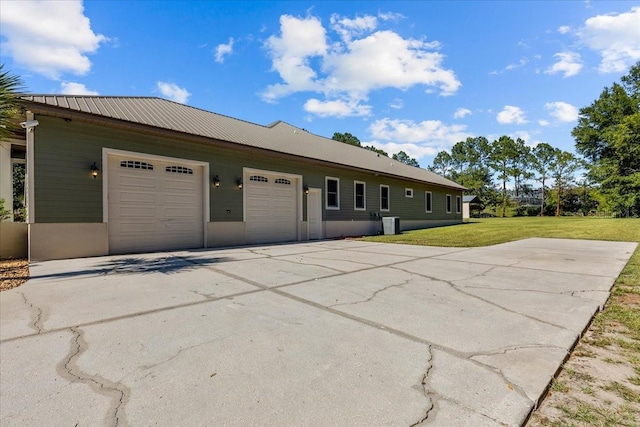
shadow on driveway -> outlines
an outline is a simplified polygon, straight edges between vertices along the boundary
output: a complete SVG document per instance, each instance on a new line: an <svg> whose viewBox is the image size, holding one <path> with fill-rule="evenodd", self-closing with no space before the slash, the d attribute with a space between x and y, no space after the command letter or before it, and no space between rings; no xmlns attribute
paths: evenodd
<svg viewBox="0 0 640 427"><path fill-rule="evenodd" d="M156 273L171 274L194 270L208 265L221 263L235 260L236 259L225 257L197 257L185 255L187 256L164 256L156 258L130 257L124 258L112 259L89 268L84 268L80 270L66 269L64 271L41 274L33 274L30 279L72 278L77 277L116 274L147 274Z"/></svg>

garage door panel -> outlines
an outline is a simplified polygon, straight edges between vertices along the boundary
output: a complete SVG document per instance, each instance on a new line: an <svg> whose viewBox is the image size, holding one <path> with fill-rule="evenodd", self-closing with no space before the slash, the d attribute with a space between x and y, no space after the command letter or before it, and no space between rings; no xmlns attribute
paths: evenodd
<svg viewBox="0 0 640 427"><path fill-rule="evenodd" d="M120 202L121 203L130 203L145 204L143 203L156 204L156 196L153 192L133 191L121 191L114 203Z"/></svg>
<svg viewBox="0 0 640 427"><path fill-rule="evenodd" d="M296 179L286 177L273 173L262 172L245 177L245 218L248 243L262 243L297 240L297 202Z"/></svg>
<svg viewBox="0 0 640 427"><path fill-rule="evenodd" d="M173 190L182 191L194 194L194 186L197 186L197 182L195 180L183 181L169 180L169 179L165 181L165 188L168 190Z"/></svg>
<svg viewBox="0 0 640 427"><path fill-rule="evenodd" d="M151 188L155 187L155 178L152 176L137 176L125 175L121 175L117 177L118 185L129 187L136 187ZM143 173L148 174L152 173L152 171L146 171Z"/></svg>
<svg viewBox="0 0 640 427"><path fill-rule="evenodd" d="M109 225L114 228L116 232L120 233L124 233L130 236L122 236L123 239L129 239L131 235L143 235L147 233L156 233L157 225L155 221L150 222L148 221L119 221Z"/></svg>
<svg viewBox="0 0 640 427"><path fill-rule="evenodd" d="M177 162L149 161L121 156L109 156L109 186L108 190L109 206L109 231L110 253L119 253L203 247L204 222L203 207L203 166L181 165Z"/></svg>

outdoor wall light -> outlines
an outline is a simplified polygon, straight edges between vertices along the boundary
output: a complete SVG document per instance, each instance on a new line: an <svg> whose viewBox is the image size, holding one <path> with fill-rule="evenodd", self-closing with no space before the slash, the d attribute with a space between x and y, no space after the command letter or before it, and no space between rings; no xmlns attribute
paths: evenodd
<svg viewBox="0 0 640 427"><path fill-rule="evenodd" d="M304 193L308 195L309 193L309 186L305 184L303 187L303 189Z"/></svg>
<svg viewBox="0 0 640 427"><path fill-rule="evenodd" d="M212 179L213 184L216 188L220 187L220 180L218 175L216 175L215 177L214 175L213 181Z"/></svg>
<svg viewBox="0 0 640 427"><path fill-rule="evenodd" d="M238 178L236 181L237 187L238 189L242 189L243 187L243 183L242 178Z"/></svg>
<svg viewBox="0 0 640 427"><path fill-rule="evenodd" d="M94 179L98 177L99 169L95 161L93 163L90 168L91 172L91 174Z"/></svg>

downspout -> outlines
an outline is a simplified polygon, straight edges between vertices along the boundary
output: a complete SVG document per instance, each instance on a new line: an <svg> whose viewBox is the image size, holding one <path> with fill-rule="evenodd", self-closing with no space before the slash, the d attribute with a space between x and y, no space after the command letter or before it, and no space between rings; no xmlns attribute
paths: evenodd
<svg viewBox="0 0 640 427"><path fill-rule="evenodd" d="M25 181L27 200L26 199L27 211L26 221L29 225L35 221L35 204L34 191L35 187L34 180L34 172L35 166L34 153L34 149L35 127L26 128L26 162ZM34 121L34 114L30 111L26 111L26 121Z"/></svg>

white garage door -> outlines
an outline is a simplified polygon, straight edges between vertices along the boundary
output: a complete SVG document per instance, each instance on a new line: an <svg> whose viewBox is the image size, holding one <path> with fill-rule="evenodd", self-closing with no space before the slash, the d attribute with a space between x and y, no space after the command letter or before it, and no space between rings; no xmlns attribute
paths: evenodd
<svg viewBox="0 0 640 427"><path fill-rule="evenodd" d="M244 179L245 185L245 218L248 243L265 243L291 241L297 240L297 185L295 178L262 172L252 172L246 174Z"/></svg>
<svg viewBox="0 0 640 427"><path fill-rule="evenodd" d="M108 155L108 221L110 254L203 247L203 167L166 160L151 160L117 155Z"/></svg>

